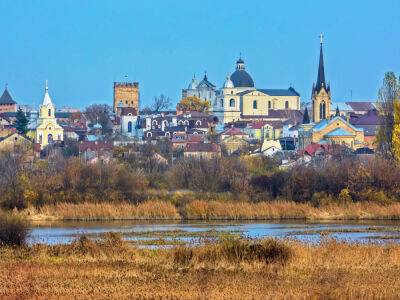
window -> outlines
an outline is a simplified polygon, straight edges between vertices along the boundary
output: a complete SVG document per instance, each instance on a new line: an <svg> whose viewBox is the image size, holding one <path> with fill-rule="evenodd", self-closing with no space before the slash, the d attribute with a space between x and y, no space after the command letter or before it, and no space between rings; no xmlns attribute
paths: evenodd
<svg viewBox="0 0 400 300"><path fill-rule="evenodd" d="M51 109L48 109L48 115L50 118L51 114Z"/></svg>
<svg viewBox="0 0 400 300"><path fill-rule="evenodd" d="M53 138L52 134L48 134L48 143L52 143L53 142Z"/></svg>
<svg viewBox="0 0 400 300"><path fill-rule="evenodd" d="M125 101L125 104L128 104L128 101Z"/></svg>
<svg viewBox="0 0 400 300"><path fill-rule="evenodd" d="M287 101L285 101L285 109L289 109L289 102Z"/></svg>
<svg viewBox="0 0 400 300"><path fill-rule="evenodd" d="M39 143L42 144L42 135L39 135Z"/></svg>
<svg viewBox="0 0 400 300"><path fill-rule="evenodd" d="M230 104L230 107L235 107L235 99L230 99L230 103L229 101Z"/></svg>
<svg viewBox="0 0 400 300"><path fill-rule="evenodd" d="M271 109L272 108L272 104L271 101L268 101L268 109Z"/></svg>
<svg viewBox="0 0 400 300"><path fill-rule="evenodd" d="M128 126L128 132L131 133L132 131L132 122L130 121L129 120L128 124L127 128Z"/></svg>
<svg viewBox="0 0 400 300"><path fill-rule="evenodd" d="M220 101L220 105L223 109L224 105L224 101L222 98Z"/></svg>
<svg viewBox="0 0 400 300"><path fill-rule="evenodd" d="M131 101L131 104L133 104L133 101Z"/></svg>
<svg viewBox="0 0 400 300"><path fill-rule="evenodd" d="M257 109L257 100L254 100L253 103L253 109Z"/></svg>

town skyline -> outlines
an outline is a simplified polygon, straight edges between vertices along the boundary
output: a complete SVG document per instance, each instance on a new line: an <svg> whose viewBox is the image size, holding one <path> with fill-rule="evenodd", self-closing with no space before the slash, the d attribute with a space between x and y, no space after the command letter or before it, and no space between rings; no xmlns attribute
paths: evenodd
<svg viewBox="0 0 400 300"><path fill-rule="evenodd" d="M113 6L105 2L87 2L79 6L77 2L55 4L50 2L31 3L15 2L11 6L5 1L0 4L1 9L8 12L0 22L3 29L14 20L15 30L3 30L4 54L0 59L3 66L0 70L0 85L3 89L7 83L9 91L18 103L39 106L43 93L45 80L49 80L50 93L59 107L68 106L83 108L93 103L111 103L113 95L112 86L115 81L138 81L140 86L141 108L150 104L155 96L162 94L169 96L175 105L180 99L181 89L187 87L194 73L200 81L206 71L209 80L220 89L227 74L234 71L236 61L241 53L247 67L257 86L272 88L293 86L301 95L302 102L309 102L318 62L319 34L323 33L325 37L324 52L327 65L326 76L332 87L332 97L334 101L344 101L355 100L375 100L385 71L398 71L400 64L396 59L400 53L399 44L387 42L399 34L399 21L393 17L399 5L396 1L385 1L385 5L378 5L372 1L363 2L363 7L357 0L340 12L340 2L324 4L324 9L331 11L330 15L310 17L315 3L308 1L301 4L294 3L288 8L284 8L288 3L266 5L254 0L251 5L229 14L219 10L207 20L207 12L215 6L209 1L204 1L204 8L196 10L192 5L182 7L176 2L168 8L163 2L139 3L133 4L121 1L119 5ZM240 29L233 19L247 17L255 8L262 17L240 22ZM129 7L142 14L129 19ZM32 30L17 24L31 21ZM19 12L22 5L30 7L24 15ZM266 18L265 7L275 14ZM205 40L192 37L199 34L206 36ZM230 42L239 35L247 38ZM95 8L100 12L94 15L90 11ZM26 52L32 59L26 62ZM170 20L162 13L170 13ZM97 33L97 25L104 31ZM307 20L298 26L300 20ZM367 29L360 31L361 25ZM197 19L194 24L188 21ZM239 4L233 0L231 5ZM148 34L140 33L146 29ZM182 27L186 23L191 26Z"/></svg>

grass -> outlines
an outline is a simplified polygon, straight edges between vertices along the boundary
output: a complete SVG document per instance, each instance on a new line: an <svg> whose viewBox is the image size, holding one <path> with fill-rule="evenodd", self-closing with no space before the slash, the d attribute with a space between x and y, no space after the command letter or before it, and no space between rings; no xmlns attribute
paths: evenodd
<svg viewBox="0 0 400 300"><path fill-rule="evenodd" d="M18 248L0 247L0 298L85 298L106 299L114 298L225 299L305 298L327 298L331 299L348 298L397 298L400 285L400 245L350 244L327 240L319 245L308 245L293 241L278 241L269 239L260 241L229 239L194 247L181 247L153 250L131 247L116 234L108 234L100 240L92 240L84 236L69 245L59 245L51 246L39 245Z"/></svg>
<svg viewBox="0 0 400 300"><path fill-rule="evenodd" d="M400 203L385 205L369 202L361 202L345 204L331 204L323 206L317 208L307 203L297 203L289 201L277 201L253 203L249 202L217 201L206 201L198 200L192 201L178 207L167 201L155 200L150 200L136 205L124 202L116 203L83 203L79 204L63 203L58 203L54 205L46 205L39 209L29 208L21 213L27 218L34 221L47 220L179 220L183 219L192 220L293 220L371 220L375 219L386 220L400 220Z"/></svg>
<svg viewBox="0 0 400 300"><path fill-rule="evenodd" d="M28 223L21 218L20 216L16 216L11 214L1 213L0 211L0 245L21 246L25 245L28 232Z"/></svg>

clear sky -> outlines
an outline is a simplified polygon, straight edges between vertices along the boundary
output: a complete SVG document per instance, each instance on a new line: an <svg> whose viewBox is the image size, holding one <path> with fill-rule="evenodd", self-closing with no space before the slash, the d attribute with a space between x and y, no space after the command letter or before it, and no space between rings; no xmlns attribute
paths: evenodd
<svg viewBox="0 0 400 300"><path fill-rule="evenodd" d="M207 0L198 1L150 0L135 1L101 0L0 0L0 86L2 90L7 82L10 92L19 103L38 105L42 101L45 79L49 80L50 93L57 106L67 105L82 108L92 103L112 103L112 87L114 81L123 81L126 74L129 81L139 81L142 106L150 102L154 96L163 93L169 96L176 102L194 73L200 78L206 69L210 81L220 87L227 73L233 71L240 52L258 88L287 88L291 84L300 92L303 101L309 101L312 84L316 79L319 48L318 36L322 31L326 37L324 47L326 78L331 83L333 99L337 101L349 100L352 89L354 100L374 99L385 72L391 70L400 74L400 0L291 0L229 1Z"/></svg>

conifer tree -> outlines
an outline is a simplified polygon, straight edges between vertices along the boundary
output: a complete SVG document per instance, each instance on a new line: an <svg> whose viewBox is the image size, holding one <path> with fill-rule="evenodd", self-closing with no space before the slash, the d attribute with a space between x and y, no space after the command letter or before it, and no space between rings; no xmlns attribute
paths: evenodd
<svg viewBox="0 0 400 300"><path fill-rule="evenodd" d="M15 126L18 132L22 134L26 134L27 130L27 126L29 122L21 108L19 108L16 115L16 119Z"/></svg>

